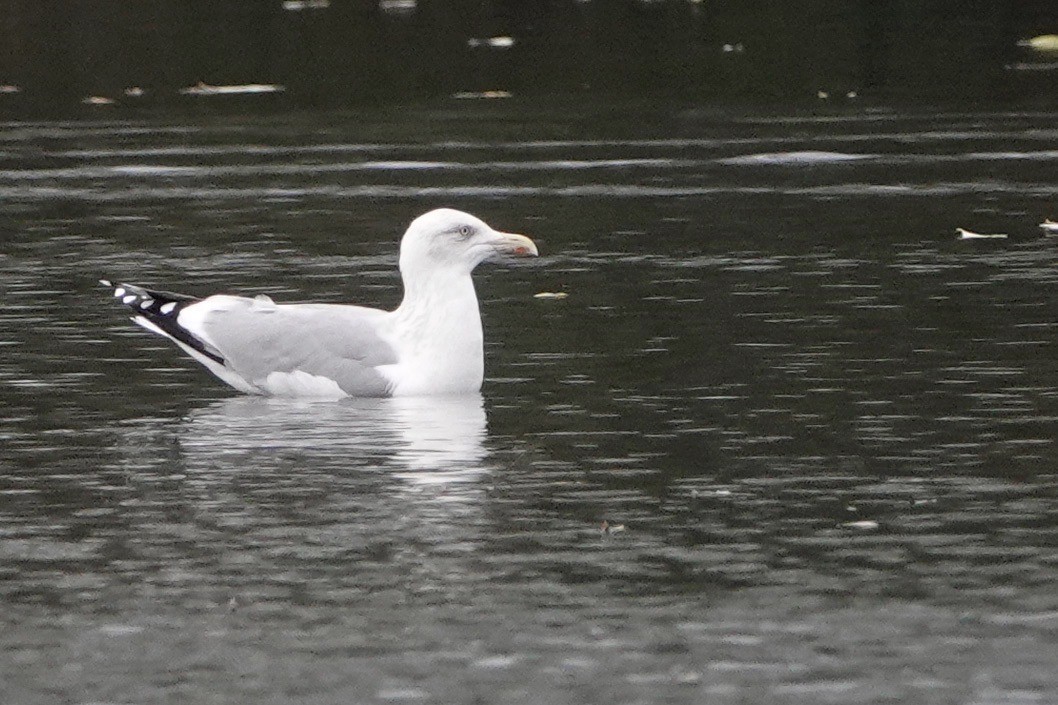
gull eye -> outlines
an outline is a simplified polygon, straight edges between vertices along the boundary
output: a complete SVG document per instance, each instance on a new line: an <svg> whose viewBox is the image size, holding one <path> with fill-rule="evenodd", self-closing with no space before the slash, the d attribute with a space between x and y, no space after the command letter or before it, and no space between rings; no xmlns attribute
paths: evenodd
<svg viewBox="0 0 1058 705"><path fill-rule="evenodd" d="M467 225L462 225L458 230L458 234L460 238L465 239L469 237L472 233L472 228Z"/></svg>

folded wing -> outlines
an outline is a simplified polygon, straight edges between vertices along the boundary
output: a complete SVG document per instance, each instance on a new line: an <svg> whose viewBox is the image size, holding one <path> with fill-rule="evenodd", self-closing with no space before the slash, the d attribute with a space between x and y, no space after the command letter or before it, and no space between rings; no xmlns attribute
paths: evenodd
<svg viewBox="0 0 1058 705"><path fill-rule="evenodd" d="M181 309L177 321L181 327L221 359L223 367L260 392L280 395L353 396L387 396L391 385L375 368L398 361L396 352L380 333L380 326L388 314L384 311L353 306L318 304L276 305L266 297L249 298L230 296L213 296ZM232 383L208 364L221 378Z"/></svg>

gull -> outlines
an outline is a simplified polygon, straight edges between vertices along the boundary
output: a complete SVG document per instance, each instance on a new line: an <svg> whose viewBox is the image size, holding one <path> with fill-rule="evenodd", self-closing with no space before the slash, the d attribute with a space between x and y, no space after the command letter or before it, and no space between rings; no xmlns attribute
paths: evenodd
<svg viewBox="0 0 1058 705"><path fill-rule="evenodd" d="M411 223L400 242L399 268L404 288L403 302L393 311L338 304L281 304L262 294L252 298L220 294L203 299L100 279L121 303L133 311L133 322L172 341L226 384L246 394L324 398L448 395L478 393L484 377L483 334L477 296L471 274L479 263L505 255L535 256L539 253L533 241L522 235L497 231L470 214L443 207L420 216Z"/></svg>

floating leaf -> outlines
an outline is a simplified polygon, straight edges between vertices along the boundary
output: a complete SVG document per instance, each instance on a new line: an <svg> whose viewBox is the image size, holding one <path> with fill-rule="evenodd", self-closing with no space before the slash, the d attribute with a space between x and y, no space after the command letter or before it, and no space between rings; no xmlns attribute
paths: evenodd
<svg viewBox="0 0 1058 705"><path fill-rule="evenodd" d="M847 522L841 525L845 527L864 530L871 530L879 528L879 523L871 520L858 520L860 521Z"/></svg>
<svg viewBox="0 0 1058 705"><path fill-rule="evenodd" d="M985 234L975 232L960 228L956 228L956 231L959 235L959 239L1004 239L1008 237L1008 235L1003 233Z"/></svg>

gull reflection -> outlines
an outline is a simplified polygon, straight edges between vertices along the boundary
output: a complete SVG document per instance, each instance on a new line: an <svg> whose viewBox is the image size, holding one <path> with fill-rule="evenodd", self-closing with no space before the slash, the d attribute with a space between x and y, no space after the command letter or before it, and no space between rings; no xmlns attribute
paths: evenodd
<svg viewBox="0 0 1058 705"><path fill-rule="evenodd" d="M485 480L495 465L486 446L486 414L481 396L459 398L308 400L250 397L233 398L196 407L177 424L135 422L119 427L132 499L122 514L135 529L134 549L152 561L159 555L172 570L156 580L179 594L197 584L208 594L236 595L248 602L284 599L294 583L327 595L361 595L414 583L414 589L442 595L449 588L449 576L471 573L477 557L470 548L480 544L488 523L488 495Z"/></svg>
<svg viewBox="0 0 1058 705"><path fill-rule="evenodd" d="M349 462L399 470L397 476L414 483L463 482L475 479L485 472L486 415L481 395L451 397L325 400L321 401L259 397L238 397L211 404L196 410L187 417L180 434L180 445L185 454L212 464L252 456L254 461L293 454L317 464L348 466Z"/></svg>

